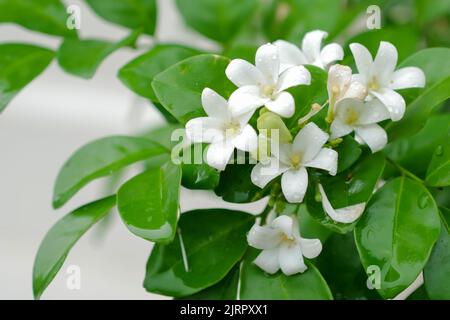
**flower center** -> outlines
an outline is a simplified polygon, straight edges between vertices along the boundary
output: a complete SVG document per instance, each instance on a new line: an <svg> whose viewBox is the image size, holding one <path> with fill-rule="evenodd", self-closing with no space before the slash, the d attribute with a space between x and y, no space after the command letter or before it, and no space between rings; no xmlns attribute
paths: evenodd
<svg viewBox="0 0 450 320"><path fill-rule="evenodd" d="M229 122L224 126L224 129L226 136L235 136L241 133L241 127L239 122L234 120Z"/></svg>
<svg viewBox="0 0 450 320"><path fill-rule="evenodd" d="M376 77L373 77L369 83L368 84L368 88L374 91L376 91L380 89L380 85Z"/></svg>
<svg viewBox="0 0 450 320"><path fill-rule="evenodd" d="M276 89L274 85L264 85L262 88L262 95L267 98L272 98L275 92L275 88Z"/></svg>
<svg viewBox="0 0 450 320"><path fill-rule="evenodd" d="M346 124L351 125L353 125L358 121L359 117L359 113L354 110L350 109L351 110L347 110L345 117L345 120Z"/></svg>
<svg viewBox="0 0 450 320"><path fill-rule="evenodd" d="M295 242L295 239L288 237L284 232L281 236L282 242L284 242L288 244L291 244Z"/></svg>
<svg viewBox="0 0 450 320"><path fill-rule="evenodd" d="M290 157L290 159L291 165L296 169L300 167L302 160L302 155L300 154L295 154Z"/></svg>

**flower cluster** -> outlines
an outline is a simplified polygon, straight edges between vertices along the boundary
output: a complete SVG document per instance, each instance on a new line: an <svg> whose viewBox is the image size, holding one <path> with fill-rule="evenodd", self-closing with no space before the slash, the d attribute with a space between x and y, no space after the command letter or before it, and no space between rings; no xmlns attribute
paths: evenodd
<svg viewBox="0 0 450 320"><path fill-rule="evenodd" d="M383 149L387 142L387 134L378 123L385 120L399 121L405 113L405 100L395 90L416 87L423 87L425 83L424 73L419 68L409 67L395 70L397 62L397 49L389 42L381 42L375 59L362 44L354 43L350 45L358 73L354 75L350 67L333 63L344 58L343 48L335 42L322 47L323 39L327 36L326 32L318 30L305 34L301 48L282 40L261 46L257 51L254 65L242 59L232 60L226 70L226 76L237 88L227 100L209 88L205 88L202 94L202 103L207 116L193 119L186 124L186 136L194 143L210 143L206 153L206 163L219 170L224 170L236 149L248 152L259 161L252 170L251 181L262 189L277 177L281 175L281 190L288 203L299 203L303 201L308 185L308 168L318 169L335 176L337 170L338 154L332 147L332 141L354 132L355 141L367 145L373 153ZM265 226L255 225L248 234L248 242L253 247L263 250L254 262L267 273L274 273L281 269L286 276L307 270L302 257L313 258L321 252L321 245L318 239L301 239L297 219L282 215L270 221ZM293 138L290 133L297 128L287 128L281 118L291 118L296 112L295 98L287 89L298 86L308 86L311 82L311 74L304 65L313 65L328 71L328 101L321 101L322 105L315 103L310 112L299 120L300 131ZM352 223L361 215L365 207L365 202L337 210L332 207L321 185L319 185L323 209L335 221L342 223ZM328 106L327 121L329 125L326 131L310 120L317 112ZM258 144L260 140L271 141L266 156L261 156ZM249 122L254 115L258 117L259 136ZM268 134L263 128L278 130L277 135ZM263 107L262 112L254 112Z"/></svg>

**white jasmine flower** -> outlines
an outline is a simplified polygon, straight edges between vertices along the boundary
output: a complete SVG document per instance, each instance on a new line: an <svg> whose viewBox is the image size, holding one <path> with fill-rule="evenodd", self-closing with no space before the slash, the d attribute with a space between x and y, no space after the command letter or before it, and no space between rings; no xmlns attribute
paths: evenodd
<svg viewBox="0 0 450 320"><path fill-rule="evenodd" d="M226 75L238 88L230 97L229 102L232 110L235 115L240 115L246 113L255 111L259 107L264 106L271 111L278 114L283 117L291 117L294 113L295 109L295 105L293 96L284 90L299 85L309 85L311 80L310 72L302 66L293 67L280 72L280 60L278 48L271 44L267 44L260 47L257 51L255 61L255 66L244 60L240 59L236 59L231 61L226 70Z"/></svg>
<svg viewBox="0 0 450 320"><path fill-rule="evenodd" d="M326 170L332 175L336 175L338 154L337 152L329 148L322 148L330 136L313 123L308 123L296 136L292 144L280 144L278 149L271 146L271 156L267 162L257 164L253 169L251 175L252 182L263 189L271 180L282 174L281 183L282 191L287 201L291 203L297 203L302 202L308 186L308 174L306 168L311 167Z"/></svg>
<svg viewBox="0 0 450 320"><path fill-rule="evenodd" d="M186 135L193 143L210 143L206 151L206 161L210 166L220 170L224 170L232 155L235 148L245 151L254 151L257 147L257 135L255 130L248 123L251 116L249 113L238 116L234 116L231 112L228 102L222 97L214 91L206 87L202 93L202 104L205 111L208 116L191 119L186 125Z"/></svg>
<svg viewBox="0 0 450 320"><path fill-rule="evenodd" d="M373 153L383 149L387 142L387 135L384 129L376 123L384 120L389 119L390 115L383 104L379 100L375 99L365 102L355 99L349 98L345 98L337 102L334 120L331 125L331 138L332 140L346 135L354 131L355 131L357 139L364 141L369 147Z"/></svg>
<svg viewBox="0 0 450 320"><path fill-rule="evenodd" d="M416 67L406 67L395 71L398 56L396 48L390 42L381 42L375 59L373 61L371 54L363 45L356 43L350 45L359 74L353 75L353 79L363 84L367 89L369 94L380 100L388 110L393 121L398 121L403 117L405 109L405 102L402 96L393 90L417 87L425 87L425 76L422 70Z"/></svg>
<svg viewBox="0 0 450 320"><path fill-rule="evenodd" d="M321 195L322 207L326 214L333 220L340 223L352 223L358 219L361 216L365 209L366 203L360 203L353 205L337 209L334 209L329 201L325 192L321 184L319 184L319 190Z"/></svg>
<svg viewBox="0 0 450 320"><path fill-rule="evenodd" d="M336 65L331 66L328 73L327 88L329 99L329 103L331 108L333 108L336 102L344 98L353 98L357 99L364 100L367 95L367 91L364 85L356 81L352 81L352 71L350 67L338 64L334 64Z"/></svg>
<svg viewBox="0 0 450 320"><path fill-rule="evenodd" d="M259 267L266 272L272 274L276 273L280 268L285 275L292 275L300 272L302 273L307 269L303 257L310 259L317 257L323 248L319 239L305 239L300 236L299 228L297 219L286 215L282 215L274 219L269 225L265 226L254 225L249 232L247 239L250 246L258 249L263 250L253 262Z"/></svg>
<svg viewBox="0 0 450 320"><path fill-rule="evenodd" d="M280 48L281 66L282 70L289 67L310 64L326 70L330 64L336 61L343 59L344 55L342 47L336 43L332 43L327 45L321 49L321 45L324 38L328 36L327 32L316 30L306 33L303 39L301 51L298 47L291 43L283 40L277 40L274 44Z"/></svg>

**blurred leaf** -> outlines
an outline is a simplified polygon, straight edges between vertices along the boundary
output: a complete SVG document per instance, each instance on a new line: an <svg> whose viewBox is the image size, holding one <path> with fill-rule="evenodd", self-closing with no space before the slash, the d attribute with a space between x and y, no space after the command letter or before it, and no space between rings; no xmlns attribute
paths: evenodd
<svg viewBox="0 0 450 320"><path fill-rule="evenodd" d="M338 173L342 172L346 170L350 167L358 160L362 153L361 147L359 143L355 141L355 139L349 135L348 135L343 138L343 140L336 149L339 155L338 162Z"/></svg>
<svg viewBox="0 0 450 320"><path fill-rule="evenodd" d="M112 136L93 141L87 144L75 152L66 162L59 172L54 188L53 207L58 208L65 204L74 194L91 181L98 178L109 175L135 162L140 161L153 156L169 152L164 147L149 140L144 138L129 137L123 136Z"/></svg>
<svg viewBox="0 0 450 320"><path fill-rule="evenodd" d="M33 293L35 299L39 299L43 292L51 282L63 264L70 250L73 246L89 228L102 218L114 207L116 200L116 196L112 196L96 201L81 207L68 214L60 220L50 229L41 243L34 262L33 273Z"/></svg>
<svg viewBox="0 0 450 320"><path fill-rule="evenodd" d="M418 14L417 18L420 24L425 24L437 18L450 15L450 2L446 0L433 0L432 6L428 0L416 0L415 3L417 10L417 14Z"/></svg>
<svg viewBox="0 0 450 320"><path fill-rule="evenodd" d="M187 25L209 38L224 43L228 42L239 30L249 17L257 4L257 0L198 0L194 1L190 0L176 0L177 6L183 18Z"/></svg>
<svg viewBox="0 0 450 320"><path fill-rule="evenodd" d="M153 101L154 102L158 102L158 100L151 85L153 78L158 74L174 64L189 57L199 54L201 52L195 49L179 45L171 44L158 44L149 51L131 61L121 68L119 72L119 77L125 85L136 93Z"/></svg>
<svg viewBox="0 0 450 320"><path fill-rule="evenodd" d="M118 209L121 217L128 229L136 235L150 241L161 242L165 243L172 241L175 235L179 208L179 199L181 176L181 167L168 162L160 167L148 169L122 185L117 194Z"/></svg>
<svg viewBox="0 0 450 320"><path fill-rule="evenodd" d="M214 90L225 98L227 98L235 88L225 75L225 71L230 59L221 56L210 54L205 54L189 58L178 63L170 67L155 77L152 83L152 86L160 103L176 118L183 124L193 118L205 115L201 101L201 94L204 88L208 87Z"/></svg>
<svg viewBox="0 0 450 320"><path fill-rule="evenodd" d="M151 292L176 297L188 296L211 286L222 280L242 257L247 247L246 234L254 222L254 217L243 212L220 209L209 209L190 211L181 215L179 222L179 232L173 242L167 245L155 244L147 264L147 270L144 285L145 289ZM183 254L184 250L186 254L184 261Z"/></svg>
<svg viewBox="0 0 450 320"><path fill-rule="evenodd" d="M381 288L377 290L383 298L393 298L409 286L417 277L425 265L431 252L433 246L439 236L440 224L438 209L433 198L427 189L419 183L404 177L399 177L387 183L375 193L368 206L365 213L361 218L355 228L355 237L361 261L367 271L368 266L379 266L381 273Z"/></svg>
<svg viewBox="0 0 450 320"><path fill-rule="evenodd" d="M237 45L234 45L225 51L223 55L231 59L243 59L252 62L255 60L255 57L258 46L254 45L250 45L241 44Z"/></svg>
<svg viewBox="0 0 450 320"><path fill-rule="evenodd" d="M54 52L47 49L35 46L23 44L0 44L0 113L4 110L10 101L27 85L35 78L45 70L52 60L54 56Z"/></svg>
<svg viewBox="0 0 450 320"><path fill-rule="evenodd" d="M107 0L86 0L86 3L94 10L97 15L110 22L132 29L142 29L144 33L151 35L155 33L157 14L157 5L156 0L113 0L115 1Z"/></svg>
<svg viewBox="0 0 450 320"><path fill-rule="evenodd" d="M135 31L127 37L116 43L106 41L98 40L65 39L57 52L57 56L59 64L66 72L87 79L92 78L103 60L115 51L123 47L133 47L141 31Z"/></svg>
<svg viewBox="0 0 450 320"><path fill-rule="evenodd" d="M447 140L441 145L438 145L434 153L427 171L426 179L427 185L438 187L450 186L450 139L449 141L450 136L447 136Z"/></svg>
<svg viewBox="0 0 450 320"><path fill-rule="evenodd" d="M360 161L353 167L334 177L328 175L318 178L333 208L337 209L361 203L366 203L370 200L377 183L381 176L385 165L384 155L381 153L370 154ZM324 226L336 232L345 233L352 231L356 223L347 224L336 222L329 217L327 213L323 210L322 202L316 200L316 190L311 183L307 194L306 201L308 211L312 217Z"/></svg>
<svg viewBox="0 0 450 320"><path fill-rule="evenodd" d="M245 257L241 272L241 283L240 298L243 300L332 300L333 297L327 284L318 270L312 263L305 261L308 268L305 272L289 276L284 275L281 271L273 275L268 274L252 263L260 251L250 248Z"/></svg>
<svg viewBox="0 0 450 320"><path fill-rule="evenodd" d="M77 35L76 30L70 30L67 26L68 15L64 5L61 0L0 0L0 23L4 22L9 23L15 23L30 30L36 31L52 35L66 37L76 37Z"/></svg>

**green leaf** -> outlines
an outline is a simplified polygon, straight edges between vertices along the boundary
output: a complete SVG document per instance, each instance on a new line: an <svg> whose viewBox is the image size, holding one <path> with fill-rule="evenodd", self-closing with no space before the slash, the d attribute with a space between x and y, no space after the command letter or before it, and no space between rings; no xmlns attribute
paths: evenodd
<svg viewBox="0 0 450 320"><path fill-rule="evenodd" d="M110 22L132 29L142 29L146 34L153 35L155 31L157 15L157 5L156 0L113 0L115 1L107 0L86 0L86 2L93 10L97 15Z"/></svg>
<svg viewBox="0 0 450 320"><path fill-rule="evenodd" d="M383 171L385 164L384 156L379 152L374 154L370 154L364 158L353 167L348 170L341 173L334 177L327 175L320 177L318 182L320 182L333 208L337 209L361 203L367 203L371 197L378 181ZM329 217L323 210L321 199L316 199L316 188L310 187L307 194L306 200L308 211L312 217L325 226L336 232L345 233L352 231L356 223L347 224L336 222Z"/></svg>
<svg viewBox="0 0 450 320"><path fill-rule="evenodd" d="M333 297L327 284L318 270L312 263L305 261L308 269L303 273L287 276L281 272L271 275L264 272L252 262L260 252L251 248L246 255L241 270L241 282L240 299L245 300L332 300Z"/></svg>
<svg viewBox="0 0 450 320"><path fill-rule="evenodd" d="M123 47L133 47L141 31L135 31L127 37L116 43L100 40L91 40L65 39L57 53L58 64L67 72L74 75L87 79L92 78L103 60L115 51Z"/></svg>
<svg viewBox="0 0 450 320"><path fill-rule="evenodd" d="M220 173L215 169L211 167L203 161L203 157L207 144L200 145L194 144L184 150L183 155L183 172L182 185L187 188L191 189L212 190L216 188L219 183ZM195 153L201 151L201 159L201 163L196 163Z"/></svg>
<svg viewBox="0 0 450 320"><path fill-rule="evenodd" d="M70 30L67 26L67 19L69 17L63 4L60 0L0 0L0 23L15 23L30 30L36 31L56 36L71 37L76 37L76 30Z"/></svg>
<svg viewBox="0 0 450 320"><path fill-rule="evenodd" d="M424 269L424 284L429 297L434 300L450 300L450 232L444 227L442 227L440 236L433 249L427 264Z"/></svg>
<svg viewBox="0 0 450 320"><path fill-rule="evenodd" d="M166 245L156 244L148 261L144 286L148 291L169 296L181 297L193 294L211 286L223 279L237 262L242 258L247 247L246 234L254 222L254 216L241 212L222 209L209 209L192 211L182 214L179 221L179 232L173 242ZM183 260L181 243L183 242L187 260Z"/></svg>
<svg viewBox="0 0 450 320"><path fill-rule="evenodd" d="M81 207L68 214L56 223L49 231L41 243L34 262L33 273L33 292L35 299L39 299L43 292L51 282L63 264L70 250L73 246L89 228L102 218L114 207L116 200L116 196L112 196L96 201Z"/></svg>
<svg viewBox="0 0 450 320"><path fill-rule="evenodd" d="M338 168L337 173L341 173L351 167L360 157L362 153L361 147L359 143L355 141L355 139L349 135L348 135L343 138L343 140L336 149L339 155L338 162Z"/></svg>
<svg viewBox="0 0 450 320"><path fill-rule="evenodd" d="M181 298L184 300L236 300L239 280L239 265L236 265L227 275L226 277L216 284L199 292L189 296Z"/></svg>
<svg viewBox="0 0 450 320"><path fill-rule="evenodd" d="M35 46L23 44L0 44L0 112L4 110L8 104L22 89L47 68L54 56L54 52L50 50Z"/></svg>
<svg viewBox="0 0 450 320"><path fill-rule="evenodd" d="M225 43L232 39L251 15L257 4L257 0L197 0L194 2L190 0L177 0L176 4L183 18L187 25L209 38Z"/></svg>
<svg viewBox="0 0 450 320"><path fill-rule="evenodd" d="M254 165L249 164L247 160L245 164L232 163L226 166L225 170L220 173L220 178L219 183L215 191L216 195L220 196L224 201L235 203L247 203L256 201L266 196L269 192L270 185L269 185L263 189L261 189L253 184L250 177Z"/></svg>
<svg viewBox="0 0 450 320"><path fill-rule="evenodd" d="M433 198L427 189L419 183L404 177L400 177L389 182L376 192L369 204L365 213L359 221L355 229L355 237L361 261L367 271L368 266L379 266L381 273L381 288L377 290L383 298L392 298L404 290L414 281L425 266L434 244L439 237L440 227L440 220L438 210Z"/></svg>
<svg viewBox="0 0 450 320"><path fill-rule="evenodd" d="M413 173L421 177L425 177L426 172L434 152L439 145L443 145L449 136L449 132L450 114L438 114L429 117L424 127L417 133L411 136L400 139L390 143L386 147L383 151L389 158Z"/></svg>
<svg viewBox="0 0 450 320"><path fill-rule="evenodd" d="M181 167L168 162L163 166L149 169L133 178L121 186L117 194L118 208L121 217L125 224L131 232L138 236L150 241L161 242L168 242L172 241L175 235L179 208L179 200L181 176Z"/></svg>
<svg viewBox="0 0 450 320"><path fill-rule="evenodd" d="M149 140L144 138L129 137L123 136L112 136L93 141L84 146L74 153L64 165L60 171L57 178L54 189L53 204L54 208L58 208L65 204L74 194L92 180L108 175L121 169L126 166L153 156L168 152L164 147Z"/></svg>
<svg viewBox="0 0 450 320"><path fill-rule="evenodd" d="M176 118L184 125L188 120L205 115L201 101L201 94L204 88L208 87L214 90L227 99L234 89L233 84L229 81L225 75L225 71L230 59L221 56L210 54L205 54L189 58L178 63L157 75L152 82L152 86L160 103Z"/></svg>
<svg viewBox="0 0 450 320"><path fill-rule="evenodd" d="M200 54L200 51L195 49L179 45L171 44L161 44L155 46L149 51L131 61L121 68L119 72L119 77L125 85L139 95L147 98L154 102L159 102L151 85L152 80L155 76L176 63L192 56Z"/></svg>
<svg viewBox="0 0 450 320"><path fill-rule="evenodd" d="M440 206L439 208L441 216L441 220L448 232L450 233L450 209L446 208L447 207L442 207ZM437 203L437 198L436 201Z"/></svg>
<svg viewBox="0 0 450 320"><path fill-rule="evenodd" d="M367 276L361 263L359 257L356 247L354 237L352 233L348 233L344 235L334 234L324 243L322 252L318 258L316 264L327 282L336 300L358 300L381 299L375 289L369 290L367 286Z"/></svg>
<svg viewBox="0 0 450 320"><path fill-rule="evenodd" d="M450 186L450 141L447 136L447 140L443 145L438 145L434 153L427 171L426 180L427 184L431 186L438 187Z"/></svg>

